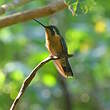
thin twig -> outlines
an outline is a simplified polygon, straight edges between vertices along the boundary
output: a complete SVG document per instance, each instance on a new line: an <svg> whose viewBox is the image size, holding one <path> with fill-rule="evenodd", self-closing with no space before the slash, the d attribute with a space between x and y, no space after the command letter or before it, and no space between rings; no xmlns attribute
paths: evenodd
<svg viewBox="0 0 110 110"><path fill-rule="evenodd" d="M0 8L0 15L4 14L5 12L11 9L13 9L19 6L23 5L27 3L32 2L32 0L13 0L12 2L5 4L1 5Z"/></svg>
<svg viewBox="0 0 110 110"><path fill-rule="evenodd" d="M59 1L55 3L49 5L42 8L31 10L26 11L17 13L10 15L9 15L5 17L0 19L0 28L1 28L15 24L27 21L33 18L38 18L48 16L53 14L66 8L67 8L67 4L62 0L63 1Z"/></svg>
<svg viewBox="0 0 110 110"><path fill-rule="evenodd" d="M24 92L31 82L34 77L35 77L36 73L43 65L47 63L51 60L56 60L60 58L56 57L52 57L50 56L48 57L39 63L33 70L29 75L24 81L17 96L13 102L11 106L10 110L14 110L16 106Z"/></svg>

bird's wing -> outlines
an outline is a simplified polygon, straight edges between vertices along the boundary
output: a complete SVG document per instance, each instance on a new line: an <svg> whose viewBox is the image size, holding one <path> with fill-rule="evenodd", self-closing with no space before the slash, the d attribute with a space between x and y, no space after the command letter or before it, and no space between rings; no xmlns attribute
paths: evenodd
<svg viewBox="0 0 110 110"><path fill-rule="evenodd" d="M62 46L63 52L66 54L68 54L67 47L66 43L63 37L59 37L62 39L60 39Z"/></svg>
<svg viewBox="0 0 110 110"><path fill-rule="evenodd" d="M73 73L71 67L69 63L68 58L67 56L65 56L65 57L54 61L55 64L59 72L59 73L65 77L73 76ZM60 40L60 44L62 45L60 45L62 49L62 51L61 55L67 55L68 55L68 53L66 43L63 37L57 37L61 39L58 40ZM58 45L58 47L59 47L59 46Z"/></svg>

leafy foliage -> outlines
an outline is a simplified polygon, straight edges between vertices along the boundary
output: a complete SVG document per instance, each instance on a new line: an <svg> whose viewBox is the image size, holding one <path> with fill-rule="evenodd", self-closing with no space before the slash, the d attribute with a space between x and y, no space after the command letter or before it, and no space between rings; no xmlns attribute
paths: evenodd
<svg viewBox="0 0 110 110"><path fill-rule="evenodd" d="M91 11L93 7L94 8L96 2L93 0L88 0L90 1L86 0L65 0L65 1L73 15L77 15L86 14L90 9Z"/></svg>

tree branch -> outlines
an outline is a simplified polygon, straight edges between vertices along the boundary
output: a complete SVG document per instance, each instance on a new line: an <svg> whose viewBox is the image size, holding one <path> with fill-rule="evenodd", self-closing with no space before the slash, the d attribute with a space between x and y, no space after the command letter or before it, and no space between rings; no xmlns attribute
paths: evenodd
<svg viewBox="0 0 110 110"><path fill-rule="evenodd" d="M12 25L18 23L24 22L29 20L33 18L38 18L51 15L57 12L66 8L67 8L67 6L63 0L61 1L59 1L55 3L49 5L42 8L31 10L26 11L13 14L14 15L10 15L0 19L0 28L1 28Z"/></svg>
<svg viewBox="0 0 110 110"><path fill-rule="evenodd" d="M29 75L28 77L27 75L27 77L24 81L17 96L13 102L11 106L10 110L14 110L16 106L24 92L31 82L34 77L35 77L36 73L43 65L47 63L51 60L56 60L60 58L56 57L52 57L50 56L48 57L39 63L32 71Z"/></svg>
<svg viewBox="0 0 110 110"><path fill-rule="evenodd" d="M27 75L27 77L24 81L17 96L13 102L10 108L10 110L14 110L16 106L24 92L31 82L35 76L37 71L45 64L52 60L55 60L60 59L66 56L58 56L60 57L54 56L50 56L48 57L39 63L32 71L29 75L28 77ZM69 58L73 56L71 55L72 56L68 55L68 59Z"/></svg>
<svg viewBox="0 0 110 110"><path fill-rule="evenodd" d="M14 8L25 4L33 1L31 0L13 0L13 2L1 5L0 10L0 15L4 14L6 11Z"/></svg>

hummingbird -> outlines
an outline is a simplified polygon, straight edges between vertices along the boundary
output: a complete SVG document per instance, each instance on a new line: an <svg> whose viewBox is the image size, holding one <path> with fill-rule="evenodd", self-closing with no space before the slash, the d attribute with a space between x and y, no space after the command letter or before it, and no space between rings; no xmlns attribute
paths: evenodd
<svg viewBox="0 0 110 110"><path fill-rule="evenodd" d="M51 56L55 56L59 57L63 56L63 57L54 61L54 63L57 69L62 76L66 78L68 77L72 77L73 75L73 73L70 65L68 60L68 56L69 56L66 43L64 39L61 35L57 27L53 25L49 25L47 26L43 24L39 21L35 19L32 19L41 25L43 28L44 26L45 31L46 41L46 46Z"/></svg>

